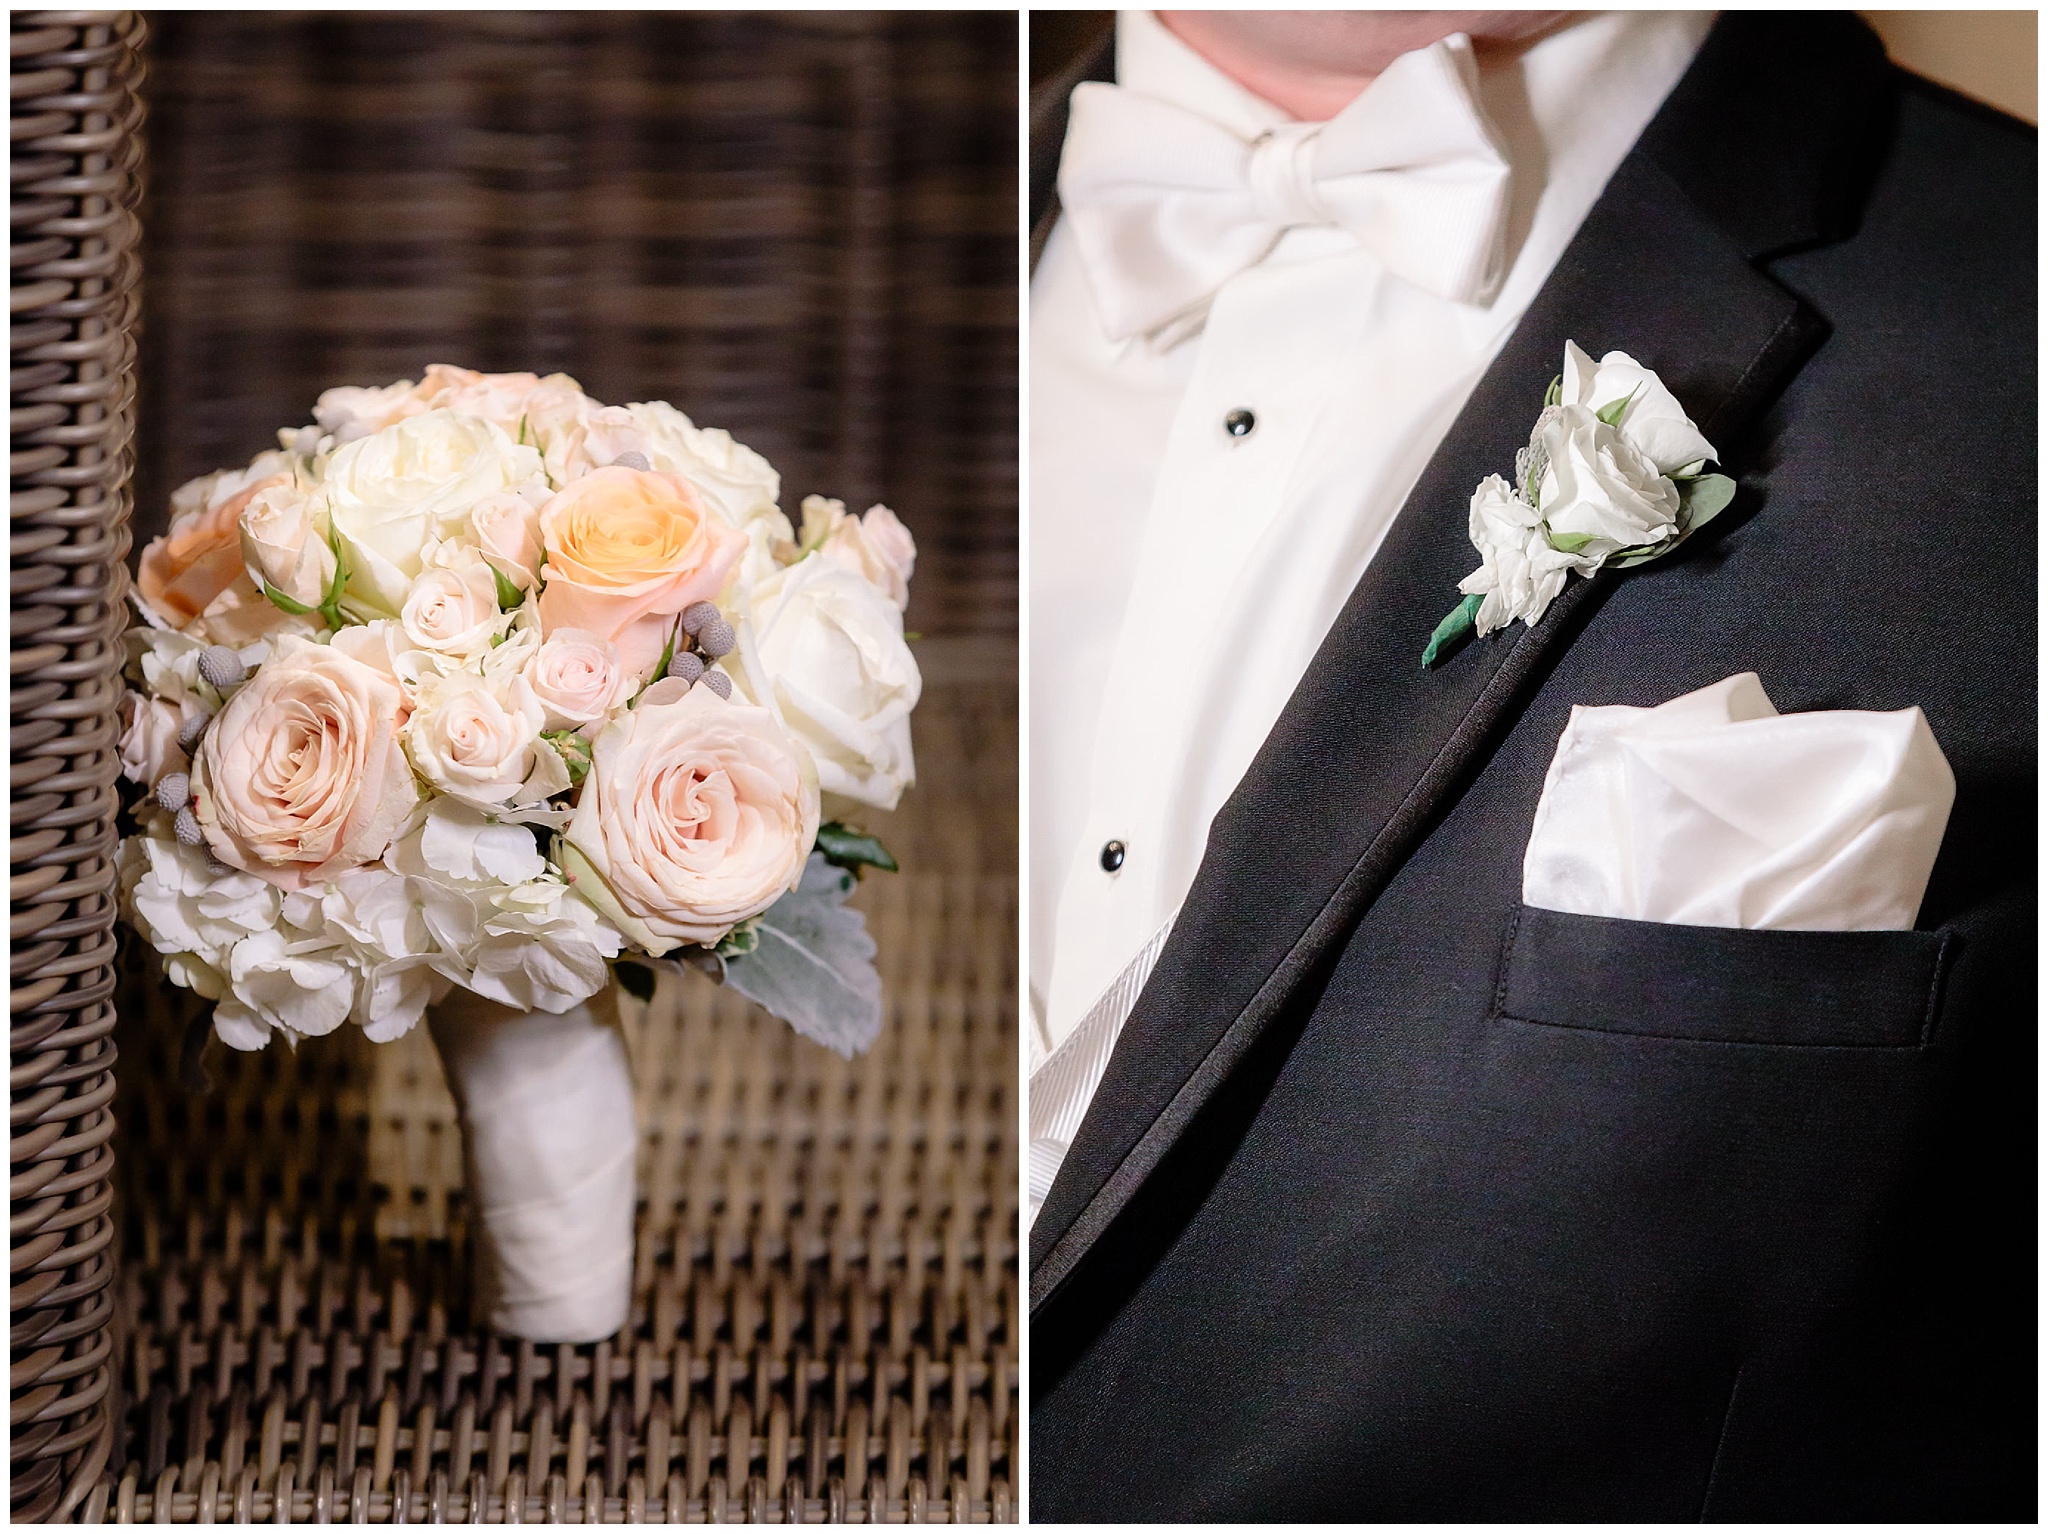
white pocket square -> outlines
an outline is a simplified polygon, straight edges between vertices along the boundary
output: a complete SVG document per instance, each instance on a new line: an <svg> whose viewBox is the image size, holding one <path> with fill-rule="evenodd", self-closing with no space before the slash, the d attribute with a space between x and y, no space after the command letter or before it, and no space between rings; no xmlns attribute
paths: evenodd
<svg viewBox="0 0 2048 1534"><path fill-rule="evenodd" d="M1654 708L1575 706L1550 766L1525 857L1523 899L1530 906L1580 914L1699 926L1793 930L1881 930L1913 927L1954 798L1954 777L1920 710L1777 713L1754 673L1742 673Z"/></svg>

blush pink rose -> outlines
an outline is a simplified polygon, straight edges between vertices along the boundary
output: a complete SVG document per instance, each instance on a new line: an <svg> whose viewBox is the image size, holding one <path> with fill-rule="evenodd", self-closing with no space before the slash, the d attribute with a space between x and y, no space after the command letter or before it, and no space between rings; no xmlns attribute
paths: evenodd
<svg viewBox="0 0 2048 1534"><path fill-rule="evenodd" d="M161 699L147 698L133 691L124 693L119 707L123 728L118 747L124 777L148 788L169 772L186 770L187 758L177 741L183 719L180 709Z"/></svg>
<svg viewBox="0 0 2048 1534"><path fill-rule="evenodd" d="M549 729L576 728L604 721L630 698L635 690L635 680L623 670L615 644L575 629L559 629L542 642L525 668L526 681L547 712Z"/></svg>
<svg viewBox="0 0 2048 1534"><path fill-rule="evenodd" d="M644 693L635 708L606 727L595 741L591 768L566 836L562 862L576 889L632 941L651 953L665 952L683 943L712 943L792 889L801 877L819 823L819 789L810 757L765 708L721 700L711 689L663 681Z"/></svg>
<svg viewBox="0 0 2048 1534"><path fill-rule="evenodd" d="M399 739L404 704L397 682L332 648L286 634L252 679L231 698L202 741L192 771L195 811L209 843L220 859L286 889L298 889L382 856L417 802L417 787Z"/></svg>
<svg viewBox="0 0 2048 1534"><path fill-rule="evenodd" d="M576 479L546 503L540 516L546 561L539 613L544 633L573 628L614 642L629 673L644 677L658 661L678 614L693 601L715 599L745 547L744 536L712 515L694 486L680 476L608 466Z"/></svg>

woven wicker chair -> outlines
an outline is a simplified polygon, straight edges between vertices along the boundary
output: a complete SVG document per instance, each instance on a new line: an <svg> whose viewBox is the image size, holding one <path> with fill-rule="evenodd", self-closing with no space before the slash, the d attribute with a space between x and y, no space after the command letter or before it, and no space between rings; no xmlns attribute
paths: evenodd
<svg viewBox="0 0 2048 1534"><path fill-rule="evenodd" d="M133 367L138 23L126 15L48 13L15 17L14 1517L31 1521L1010 1521L1018 1423L1015 1084L1014 24L1009 17L166 14L152 19L138 534L157 532L170 485L251 454L330 382L385 382L433 360L572 371L601 399L670 398L770 454L791 487L889 499L919 536L920 787L874 824L907 870L863 884L890 1009L880 1045L848 1064L695 976L625 1010L643 1132L634 1312L620 1336L591 1346L533 1348L472 1323L459 1134L425 1036L378 1048L345 1033L248 1057L208 1046L204 1007L152 981L110 935L117 697Z"/></svg>
<svg viewBox="0 0 2048 1534"><path fill-rule="evenodd" d="M13 22L13 238L11 418L12 764L11 1511L18 1520L69 1516L97 1482L115 1444L108 1407L113 1223L109 1220L115 952L112 930L116 736L131 458L136 261L138 23L132 17L73 13L15 14Z"/></svg>

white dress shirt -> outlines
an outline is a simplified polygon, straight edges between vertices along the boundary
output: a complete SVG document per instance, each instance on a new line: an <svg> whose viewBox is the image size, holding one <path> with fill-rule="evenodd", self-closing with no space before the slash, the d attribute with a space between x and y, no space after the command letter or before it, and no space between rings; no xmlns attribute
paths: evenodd
<svg viewBox="0 0 2048 1534"><path fill-rule="evenodd" d="M1033 1215L1202 858L1210 820L1234 790L1425 465L1626 153L1691 61L1713 19L1710 13L1624 12L1594 15L1479 73L1479 104L1508 160L1507 273L1491 303L1456 303L1391 274L1349 232L1330 226L1291 227L1262 261L1225 281L1198 322L1116 344L1105 335L1068 219L1056 225L1031 285L1029 979L1032 1007L1032 1195ZM1289 118L1221 74L1142 10L1117 17L1118 84L1204 116L1250 141ZM1234 436L1224 423L1235 410L1252 413L1252 429ZM1598 354L1627 336L1571 337Z"/></svg>

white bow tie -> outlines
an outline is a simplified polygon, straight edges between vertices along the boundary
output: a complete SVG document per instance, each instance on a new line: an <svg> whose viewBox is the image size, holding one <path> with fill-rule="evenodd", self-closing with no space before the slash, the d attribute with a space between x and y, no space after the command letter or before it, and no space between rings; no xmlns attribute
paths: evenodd
<svg viewBox="0 0 2048 1534"><path fill-rule="evenodd" d="M1201 310L1226 280L1263 260L1289 226L1336 225L1350 232L1395 275L1440 297L1470 304L1489 300L1503 276L1510 166L1478 100L1476 69L1469 42L1461 33L1400 57L1328 124L1284 123L1248 143L1231 130L1183 108L1121 87L1086 82L1073 92L1058 187L1105 332L1115 341L1148 334Z"/></svg>

